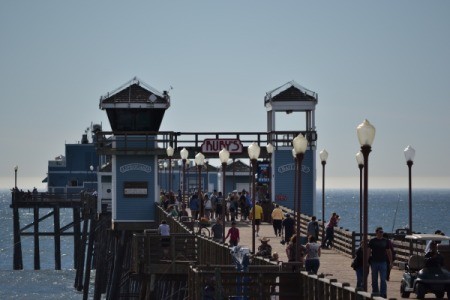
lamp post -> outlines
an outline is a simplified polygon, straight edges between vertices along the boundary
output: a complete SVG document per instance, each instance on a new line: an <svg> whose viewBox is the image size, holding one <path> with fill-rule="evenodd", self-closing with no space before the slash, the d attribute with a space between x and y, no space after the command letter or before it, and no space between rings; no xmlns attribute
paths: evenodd
<svg viewBox="0 0 450 300"><path fill-rule="evenodd" d="M297 198L298 194L297 192L298 186L297 188L298 182L297 178L298 176L297 167L298 167L297 163L297 159L295 149L292 149L292 154L294 161L295 166L294 171L294 180L293 184L294 188L294 214L297 210L297 207L298 203Z"/></svg>
<svg viewBox="0 0 450 300"><path fill-rule="evenodd" d="M207 159L205 159L204 163L206 171L206 192L209 192L209 167L208 165L209 163Z"/></svg>
<svg viewBox="0 0 450 300"><path fill-rule="evenodd" d="M319 154L321 160L322 168L322 240L324 240L325 234L325 167L328 156L328 153L324 148Z"/></svg>
<svg viewBox="0 0 450 300"><path fill-rule="evenodd" d="M415 151L412 147L408 145L404 150L404 153L406 161L408 167L409 181L409 221L408 225L409 229L409 234L413 234L412 221L412 180L411 171L415 155ZM410 255L412 255L413 248L412 241L410 241Z"/></svg>
<svg viewBox="0 0 450 300"><path fill-rule="evenodd" d="M375 137L375 127L369 123L369 122L366 118L357 128L357 134L364 160L364 192L363 215L363 287L364 291L367 291L368 260L369 256L368 255L368 180L369 154L371 151L371 146Z"/></svg>
<svg viewBox="0 0 450 300"><path fill-rule="evenodd" d="M248 154L251 162L252 168L252 222L252 252L255 253L255 212L256 196L255 177L257 165L257 161L259 157L260 153L260 148L257 143L253 142L248 148Z"/></svg>
<svg viewBox="0 0 450 300"><path fill-rule="evenodd" d="M174 153L174 149L169 145L166 150L166 153L168 157L169 161L168 165L169 167L169 192L173 191L172 190L172 161L172 157Z"/></svg>
<svg viewBox="0 0 450 300"><path fill-rule="evenodd" d="M297 181L298 179L297 188L297 201L296 224L297 237L296 238L296 261L301 261L300 254L300 226L301 204L301 193L302 189L301 172L302 161L304 157L304 154L308 145L307 139L301 134L300 134L292 140L294 152L295 150L297 165Z"/></svg>
<svg viewBox="0 0 450 300"><path fill-rule="evenodd" d="M15 189L17 189L17 177L18 167L17 164L14 168L15 176Z"/></svg>
<svg viewBox="0 0 450 300"><path fill-rule="evenodd" d="M361 235L363 231L362 228L363 204L362 199L364 198L362 197L363 191L363 176L362 172L364 165L364 159L363 155L360 150L356 155L356 159L358 166L360 174L360 204L359 202L360 210L360 227L359 234Z"/></svg>
<svg viewBox="0 0 450 300"><path fill-rule="evenodd" d="M222 168L222 196L223 194L222 201L222 212L221 210L222 227L223 243L225 243L225 216L226 204L225 200L226 190L225 188L226 184L225 175L226 177L226 166L229 159L230 154L228 150L224 147L219 153L219 157L221 162Z"/></svg>
<svg viewBox="0 0 450 300"><path fill-rule="evenodd" d="M270 200L272 203L272 154L274 150L274 146L270 143L266 145L266 149L269 157L269 184L268 188L269 192Z"/></svg>
<svg viewBox="0 0 450 300"><path fill-rule="evenodd" d="M200 202L200 218L204 217L204 205L201 190L202 190L201 173L202 168L204 164L205 158L205 157L200 151L195 157L195 162L197 166L198 174L198 198Z"/></svg>
<svg viewBox="0 0 450 300"><path fill-rule="evenodd" d="M182 160L183 170L182 178L183 182L182 187L182 193L183 197L182 201L184 204L185 200L186 181L186 179L185 181L186 165L186 161L188 157L189 153L187 149L185 148L183 148L180 152L180 156Z"/></svg>
<svg viewBox="0 0 450 300"><path fill-rule="evenodd" d="M93 191L94 189L94 176L93 172L94 170L94 166L92 165L91 164L89 168L90 170L90 174L91 174L90 176L91 178L87 180L92 180L91 184L92 186Z"/></svg>

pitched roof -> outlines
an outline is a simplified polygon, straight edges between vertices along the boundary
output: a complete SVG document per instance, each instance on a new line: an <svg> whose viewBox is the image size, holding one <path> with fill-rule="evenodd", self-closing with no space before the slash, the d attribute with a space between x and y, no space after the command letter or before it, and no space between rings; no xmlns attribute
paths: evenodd
<svg viewBox="0 0 450 300"><path fill-rule="evenodd" d="M317 100L317 93L305 88L299 84L294 81L290 81L285 84L270 91L266 92L265 101L270 101L268 100L275 101L280 100L284 101L289 100Z"/></svg>

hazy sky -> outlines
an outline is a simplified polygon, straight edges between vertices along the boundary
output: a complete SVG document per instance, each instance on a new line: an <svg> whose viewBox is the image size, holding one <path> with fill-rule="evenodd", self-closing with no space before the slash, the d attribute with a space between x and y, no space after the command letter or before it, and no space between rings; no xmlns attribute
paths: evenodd
<svg viewBox="0 0 450 300"><path fill-rule="evenodd" d="M412 173L417 186L435 186L437 181L430 177L440 177L439 186L449 187L450 160L446 154L450 152L450 32L450 1L86 1L0 1L0 130L1 150L0 167L1 187L13 187L14 164L19 166L19 178L37 177L37 185L46 175L48 160L64 153L64 144L77 142L90 123L103 123L104 130L110 130L106 114L99 109L99 97L136 76L160 91L173 87L170 92L172 105L165 115L161 130L186 131L266 131L266 114L263 100L266 92L292 80L319 94L316 115L319 151L325 147L329 153L326 175L329 186L340 186L340 182L333 177L359 177L355 156L359 148L355 127L367 118L377 129L369 166L370 176L384 178L387 187L398 181L399 186L407 186L407 168L402 150L409 144L417 150ZM277 119L277 130L304 130L304 122L297 114L290 114ZM359 180L350 179L344 184L359 186Z"/></svg>

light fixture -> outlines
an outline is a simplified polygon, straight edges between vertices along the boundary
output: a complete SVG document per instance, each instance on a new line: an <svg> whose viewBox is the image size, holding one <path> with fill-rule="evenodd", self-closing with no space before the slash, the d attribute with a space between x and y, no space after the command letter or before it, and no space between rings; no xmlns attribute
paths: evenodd
<svg viewBox="0 0 450 300"><path fill-rule="evenodd" d="M410 161L414 162L415 153L415 149L410 146L409 144L404 150L404 152L405 158L407 162Z"/></svg>
<svg viewBox="0 0 450 300"><path fill-rule="evenodd" d="M259 157L260 153L260 148L257 143L253 142L248 148L248 154L250 159L253 160L255 159L256 161Z"/></svg>
<svg viewBox="0 0 450 300"><path fill-rule="evenodd" d="M174 153L174 149L170 146L168 146L166 150L166 153L169 158L170 158L172 157Z"/></svg>
<svg viewBox="0 0 450 300"><path fill-rule="evenodd" d="M361 146L371 146L374 140L376 131L374 126L366 119L357 127L357 135Z"/></svg>
<svg viewBox="0 0 450 300"><path fill-rule="evenodd" d="M293 139L292 144L293 142L293 147L296 154L305 153L308 143L307 139L300 133L298 136Z"/></svg>

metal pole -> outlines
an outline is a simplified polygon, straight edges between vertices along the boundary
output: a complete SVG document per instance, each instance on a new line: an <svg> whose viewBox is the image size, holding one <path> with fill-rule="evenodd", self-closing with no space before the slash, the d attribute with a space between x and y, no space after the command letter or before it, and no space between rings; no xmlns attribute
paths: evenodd
<svg viewBox="0 0 450 300"><path fill-rule="evenodd" d="M256 195L255 178L257 161L256 159L252 159L251 161L252 167L252 208L252 250L253 254L255 254L255 213Z"/></svg>
<svg viewBox="0 0 450 300"><path fill-rule="evenodd" d="M299 250L301 245L300 239L301 235L300 233L301 211L301 199L302 183L301 168L302 162L304 155L303 153L300 153L296 155L297 159L297 165L298 165L297 169L298 173L297 177L298 183L297 192L298 194L297 199L298 203L297 208L297 213L296 215L297 219L296 223L297 227L296 248L296 261L300 262L301 261L300 252Z"/></svg>
<svg viewBox="0 0 450 300"><path fill-rule="evenodd" d="M198 172L198 198L200 202L200 218L204 217L204 205L201 192L201 170L202 166L200 165L197 166Z"/></svg>
<svg viewBox="0 0 450 300"><path fill-rule="evenodd" d="M226 174L226 167L227 163L225 162L226 163L222 163L222 196L223 194L222 203L222 225L223 233L222 231L223 237L223 243L225 243L225 218L226 202L225 200L226 190L225 186L226 182L225 178Z"/></svg>
<svg viewBox="0 0 450 300"><path fill-rule="evenodd" d="M186 169L186 159L182 159L183 167L182 178L183 182L182 187L182 191L183 197L182 202L184 203L188 202L185 199L185 193L186 187L185 189L186 183L185 173Z"/></svg>
<svg viewBox="0 0 450 300"><path fill-rule="evenodd" d="M413 163L413 161L412 160L408 160L407 162L409 173L409 233L411 234L413 233L412 222L412 175L411 171ZM412 239L410 242L410 255L412 255L413 250Z"/></svg>
<svg viewBox="0 0 450 300"><path fill-rule="evenodd" d="M171 157L169 157L169 192L173 191L172 190L172 168Z"/></svg>
<svg viewBox="0 0 450 300"><path fill-rule="evenodd" d="M368 261L369 256L368 253L368 180L369 154L371 151L371 146L365 145L361 147L361 151L363 155L365 167L364 168L364 193L363 216L363 223L364 221L363 228L363 286L364 292L368 290L367 282L368 272L368 266L369 268Z"/></svg>
<svg viewBox="0 0 450 300"><path fill-rule="evenodd" d="M359 167L360 175L360 223L360 231L359 229L360 238L361 240L361 235L363 231L362 229L362 225L363 207L363 195L362 197L363 189L363 177L362 170L364 166L363 164L359 164L358 167Z"/></svg>
<svg viewBox="0 0 450 300"><path fill-rule="evenodd" d="M322 241L324 241L325 237L325 169L326 161L322 161L321 164L322 162ZM324 244L323 242L322 244Z"/></svg>

